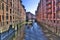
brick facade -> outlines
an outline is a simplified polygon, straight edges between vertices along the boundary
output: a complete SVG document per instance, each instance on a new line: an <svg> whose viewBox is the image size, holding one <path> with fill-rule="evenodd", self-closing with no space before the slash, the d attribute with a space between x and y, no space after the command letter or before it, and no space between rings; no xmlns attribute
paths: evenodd
<svg viewBox="0 0 60 40"><path fill-rule="evenodd" d="M24 7L22 5L21 0L0 0L0 32L3 32L9 29L10 25L12 25L12 28L17 27L18 24L22 21L25 21L26 20L26 16ZM24 20L22 20L22 19L23 19Z"/></svg>
<svg viewBox="0 0 60 40"><path fill-rule="evenodd" d="M39 4L38 4L38 7L36 12L36 17L38 22L41 22L48 25L51 26L51 27L49 27L52 32L54 30L54 32L60 33L57 31L60 30L60 27L59 26L60 26L60 0L40 0ZM52 27L52 28L51 28Z"/></svg>

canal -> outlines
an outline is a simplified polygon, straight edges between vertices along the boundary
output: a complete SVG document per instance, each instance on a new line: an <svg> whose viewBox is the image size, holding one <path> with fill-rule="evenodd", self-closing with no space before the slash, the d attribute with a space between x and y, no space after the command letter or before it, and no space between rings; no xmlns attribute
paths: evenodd
<svg viewBox="0 0 60 40"><path fill-rule="evenodd" d="M25 34L24 34L24 40L48 40L47 37L44 35L44 33L43 33L42 28L35 22L32 23L32 25L25 25L25 30L24 31ZM10 29L9 31L7 31L2 34L0 34L1 36L0 36L1 37L0 40L19 40L20 36L19 36L20 34L19 32L20 32L20 29L19 30ZM19 38L17 39L17 37ZM19 36L19 37L18 36Z"/></svg>
<svg viewBox="0 0 60 40"><path fill-rule="evenodd" d="M31 25L26 25L25 30L25 40L48 40L48 39L44 34L41 27L35 22Z"/></svg>

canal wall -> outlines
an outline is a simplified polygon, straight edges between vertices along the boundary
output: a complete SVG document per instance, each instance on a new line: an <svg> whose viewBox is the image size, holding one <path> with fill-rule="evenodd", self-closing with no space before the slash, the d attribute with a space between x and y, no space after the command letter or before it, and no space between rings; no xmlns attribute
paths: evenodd
<svg viewBox="0 0 60 40"><path fill-rule="evenodd" d="M41 22L38 22L38 24L42 26L42 28L46 28L51 32L56 35L60 37L60 33L59 29L55 26L49 25L45 23Z"/></svg>
<svg viewBox="0 0 60 40"><path fill-rule="evenodd" d="M17 40L23 40L24 38L24 34L25 26L26 22L22 22L17 25L13 27L9 27L9 29L1 33L0 34L0 40L12 40L10 39ZM13 38L13 36L14 36L14 37Z"/></svg>

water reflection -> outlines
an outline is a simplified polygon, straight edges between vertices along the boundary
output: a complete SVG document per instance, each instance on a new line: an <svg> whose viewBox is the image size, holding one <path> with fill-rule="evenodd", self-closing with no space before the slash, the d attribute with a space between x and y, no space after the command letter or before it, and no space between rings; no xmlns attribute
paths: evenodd
<svg viewBox="0 0 60 40"><path fill-rule="evenodd" d="M16 40L18 34L18 30L13 30L15 29L12 30L11 28L10 30L5 32L1 34L0 35L1 39L0 37L0 40Z"/></svg>
<svg viewBox="0 0 60 40"><path fill-rule="evenodd" d="M16 35L17 31L16 31L12 33L7 37L2 40L14 40L16 38L17 34Z"/></svg>
<svg viewBox="0 0 60 40"><path fill-rule="evenodd" d="M18 35L18 30L14 32L9 36L8 40L16 40L16 39Z"/></svg>

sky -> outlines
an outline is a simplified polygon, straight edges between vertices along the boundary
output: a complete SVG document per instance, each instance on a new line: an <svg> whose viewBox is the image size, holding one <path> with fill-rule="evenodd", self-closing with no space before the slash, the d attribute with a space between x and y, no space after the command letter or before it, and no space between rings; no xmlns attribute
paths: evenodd
<svg viewBox="0 0 60 40"><path fill-rule="evenodd" d="M35 14L35 12L37 9L38 4L40 0L22 0L22 4L25 6L26 12L30 12L34 14Z"/></svg>

